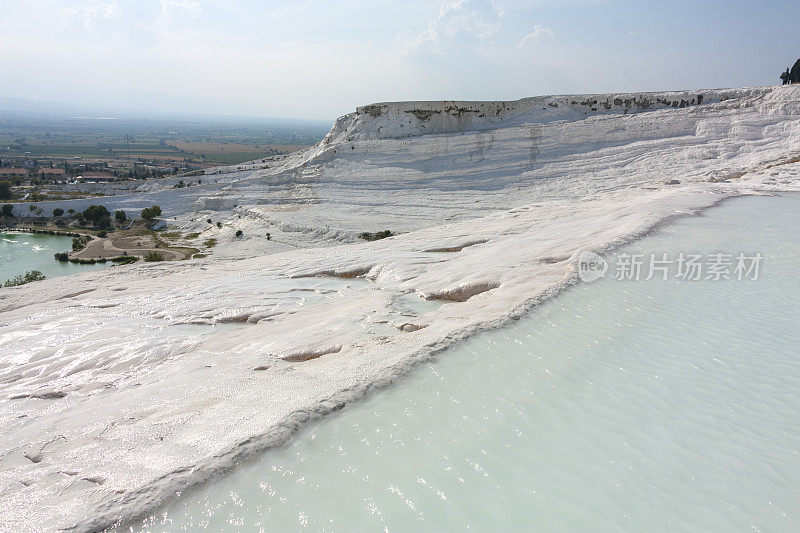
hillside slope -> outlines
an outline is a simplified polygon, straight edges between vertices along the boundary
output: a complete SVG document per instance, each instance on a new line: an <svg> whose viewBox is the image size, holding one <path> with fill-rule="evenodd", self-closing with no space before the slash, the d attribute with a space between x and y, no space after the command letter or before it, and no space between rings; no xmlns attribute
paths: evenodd
<svg viewBox="0 0 800 533"><path fill-rule="evenodd" d="M110 209L129 209L159 203L172 227L219 241L211 257L202 260L117 267L0 291L0 421L0 512L7 530L97 529L153 508L171 494L232 467L248 455L285 440L300 425L339 408L375 387L387 384L418 362L483 328L502 325L576 281L574 262L581 250L605 251L646 233L673 216L690 215L733 195L800 188L800 86L683 93L532 98L510 103L397 103L366 106L338 120L325 141L308 150L284 157L217 169L191 188L173 189L174 179L151 183L138 194L102 199ZM357 239L360 231L396 231L400 235L371 243Z"/></svg>

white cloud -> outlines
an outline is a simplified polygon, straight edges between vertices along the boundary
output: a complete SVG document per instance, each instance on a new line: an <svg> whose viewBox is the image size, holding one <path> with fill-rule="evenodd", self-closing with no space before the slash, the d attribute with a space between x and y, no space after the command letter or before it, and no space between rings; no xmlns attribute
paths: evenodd
<svg viewBox="0 0 800 533"><path fill-rule="evenodd" d="M151 45L158 43L166 43L171 42L174 46L179 40L180 29L182 19L191 18L196 18L200 15L202 10L199 2L191 0L160 0L160 9L155 17L147 21L137 24L138 35L132 36L142 42Z"/></svg>
<svg viewBox="0 0 800 533"><path fill-rule="evenodd" d="M201 7L199 2L190 0L161 0L161 10L158 18L164 21L168 21L173 11L183 11L188 12L188 14L195 17L199 15L201 11Z"/></svg>
<svg viewBox="0 0 800 533"><path fill-rule="evenodd" d="M498 31L504 11L494 0L452 0L448 3L442 4L438 16L427 24L427 28L410 37L406 37L401 45L401 56L433 54L437 56L448 56L451 50L459 47L463 49L464 45L479 45L483 43L489 43Z"/></svg>
<svg viewBox="0 0 800 533"><path fill-rule="evenodd" d="M549 29L540 25L535 25L533 31L524 36L518 43L518 48L521 48L527 45L537 43L545 39L553 38L554 36L553 32Z"/></svg>
<svg viewBox="0 0 800 533"><path fill-rule="evenodd" d="M101 19L107 19L119 17L121 11L117 0L109 0L71 8L65 8L62 12L65 16L67 24L74 21L81 23L84 29L90 29L96 20Z"/></svg>
<svg viewBox="0 0 800 533"><path fill-rule="evenodd" d="M160 0L160 10L154 22L149 25L144 23L143 27L148 30L161 34L162 38L169 33L172 28L175 16L179 18L184 15L194 18L200 15L201 11L201 7L199 2L191 0Z"/></svg>

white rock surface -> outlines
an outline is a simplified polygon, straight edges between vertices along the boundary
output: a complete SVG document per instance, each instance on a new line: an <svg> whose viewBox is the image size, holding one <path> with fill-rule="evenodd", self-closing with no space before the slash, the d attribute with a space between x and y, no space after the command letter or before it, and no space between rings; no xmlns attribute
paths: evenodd
<svg viewBox="0 0 800 533"><path fill-rule="evenodd" d="M540 97L511 102L455 102L375 104L339 119L323 143L300 153L214 170L190 188L171 189L177 178L149 183L135 194L101 199L111 209L137 209L158 203L171 227L219 241L211 256L202 260L117 267L0 290L0 526L7 531L94 530L152 508L175 492L234 466L243 457L286 439L297 425L338 408L479 329L501 325L575 280L572 263L579 251L609 249L645 233L669 217L691 214L734 194L800 190L800 98L800 86L659 94ZM360 241L358 233L387 229L400 235L375 242ZM59 206L81 207L89 201L58 202Z"/></svg>

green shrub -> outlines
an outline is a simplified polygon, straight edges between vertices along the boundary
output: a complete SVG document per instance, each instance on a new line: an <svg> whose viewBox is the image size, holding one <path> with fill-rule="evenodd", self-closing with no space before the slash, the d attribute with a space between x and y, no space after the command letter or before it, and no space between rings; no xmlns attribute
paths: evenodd
<svg viewBox="0 0 800 533"><path fill-rule="evenodd" d="M67 252L60 252L54 254L55 259L60 262L67 262L69 261L69 257Z"/></svg>
<svg viewBox="0 0 800 533"><path fill-rule="evenodd" d="M13 208L14 206L10 204L3 204L1 210L2 208L2 216L5 217L12 218L14 217L13 212Z"/></svg>
<svg viewBox="0 0 800 533"><path fill-rule="evenodd" d="M86 235L80 235L73 238L72 247L73 251L78 251L82 250L85 246L91 239L91 237Z"/></svg>
<svg viewBox="0 0 800 533"><path fill-rule="evenodd" d="M217 244L217 240L214 238L210 238L205 241L204 241L203 245L208 248L212 248L213 247Z"/></svg>
<svg viewBox="0 0 800 533"><path fill-rule="evenodd" d="M237 230L235 235L236 235L237 238L241 237L243 235L243 231L241 230Z"/></svg>
<svg viewBox="0 0 800 533"><path fill-rule="evenodd" d="M78 258L71 258L70 257L69 262L77 264L81 264L88 265L94 264L99 261L94 259Z"/></svg>
<svg viewBox="0 0 800 533"><path fill-rule="evenodd" d="M116 210L114 214L115 219L118 223L122 224L123 223L127 220L127 216L125 211L123 210Z"/></svg>
<svg viewBox="0 0 800 533"><path fill-rule="evenodd" d="M64 214L64 210L60 208L55 208L53 211L53 216L56 217L60 217Z"/></svg>
<svg viewBox="0 0 800 533"><path fill-rule="evenodd" d="M139 259L135 256L117 256L119 257L110 258L109 261L120 264L127 264L135 262Z"/></svg>
<svg viewBox="0 0 800 533"><path fill-rule="evenodd" d="M221 222L217 222L216 224L218 228L222 228L222 224Z"/></svg>
<svg viewBox="0 0 800 533"><path fill-rule="evenodd" d="M81 213L81 217L83 220L91 222L96 228L103 229L108 229L111 225L111 217L110 213L106 207L99 205L92 205Z"/></svg>
<svg viewBox="0 0 800 533"><path fill-rule="evenodd" d="M145 220L151 220L156 217L160 216L162 212L160 207L156 205L148 208L143 209L141 213L141 217Z"/></svg>
<svg viewBox="0 0 800 533"><path fill-rule="evenodd" d="M150 251L145 254L143 258L145 262L156 262L165 260L163 255L159 252L154 251Z"/></svg>
<svg viewBox="0 0 800 533"><path fill-rule="evenodd" d="M107 237L107 233L105 230L101 230L103 231L98 232L98 237L102 238L106 238Z"/></svg>
<svg viewBox="0 0 800 533"><path fill-rule="evenodd" d="M21 274L12 279L8 280L4 283L4 287L10 287L23 285L29 283L46 279L46 277L40 271L36 270L32 270L25 273L26 274Z"/></svg>

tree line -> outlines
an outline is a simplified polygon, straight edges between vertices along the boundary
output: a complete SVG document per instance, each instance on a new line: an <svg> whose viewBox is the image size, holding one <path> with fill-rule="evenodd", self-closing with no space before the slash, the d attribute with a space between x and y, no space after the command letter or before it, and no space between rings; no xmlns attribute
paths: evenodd
<svg viewBox="0 0 800 533"><path fill-rule="evenodd" d="M76 219L80 225L90 224L96 229L104 230L107 229L112 229L112 214L105 206L99 205L92 205L82 211L76 211L73 209L68 209L67 214L72 218ZM162 211L159 205L154 205L141 210L141 218L146 221L150 221L162 215ZM0 208L0 218L16 218L13 211L15 206L11 204L3 204ZM127 213L123 210L116 210L113 215L113 218L120 226L128 220ZM51 215L56 218L62 217L65 213L64 209L60 208L54 208ZM36 207L31 205L31 212Z"/></svg>

